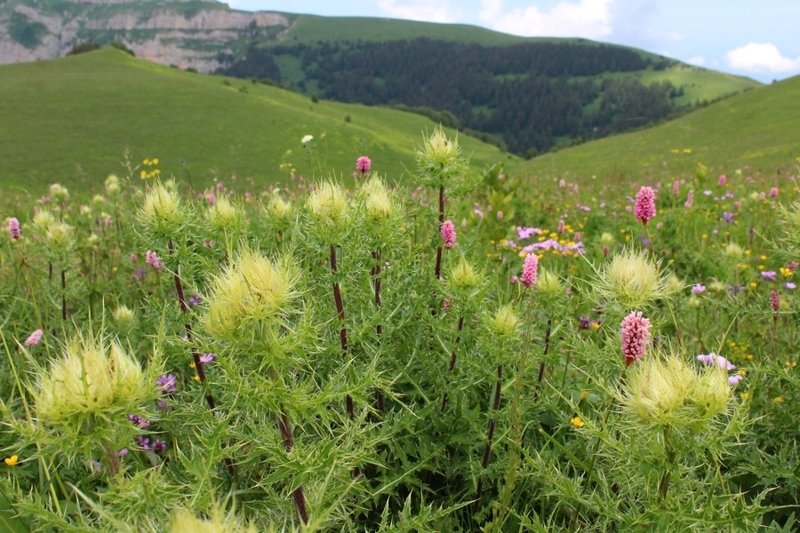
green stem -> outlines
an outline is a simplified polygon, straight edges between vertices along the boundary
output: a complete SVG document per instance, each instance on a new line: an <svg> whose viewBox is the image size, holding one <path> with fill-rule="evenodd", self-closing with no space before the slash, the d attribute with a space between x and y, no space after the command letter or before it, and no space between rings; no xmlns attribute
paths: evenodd
<svg viewBox="0 0 800 533"><path fill-rule="evenodd" d="M670 444L670 426L663 426L664 447L666 460L665 468L659 483L658 492L659 501L663 504L665 501L668 493L670 482L672 467L672 465L675 459L675 453Z"/></svg>

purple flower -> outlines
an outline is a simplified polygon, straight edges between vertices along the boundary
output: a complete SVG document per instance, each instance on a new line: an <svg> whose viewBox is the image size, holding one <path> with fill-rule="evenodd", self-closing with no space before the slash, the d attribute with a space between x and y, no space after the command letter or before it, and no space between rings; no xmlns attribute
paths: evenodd
<svg viewBox="0 0 800 533"><path fill-rule="evenodd" d="M643 313L634 311L624 318L621 324L620 329L621 349L627 367L644 357L646 347L650 339L650 321L641 314Z"/></svg>
<svg viewBox="0 0 800 533"><path fill-rule="evenodd" d="M125 457L129 454L129 450L127 448L123 448L117 452L117 456L121 458L124 457Z"/></svg>
<svg viewBox="0 0 800 533"><path fill-rule="evenodd" d="M132 414L127 415L129 421L130 421L136 426L142 429L149 429L151 422L145 418L138 415Z"/></svg>
<svg viewBox="0 0 800 533"><path fill-rule="evenodd" d="M769 281L776 281L777 277L777 273L774 271L762 271L761 274L762 278Z"/></svg>
<svg viewBox="0 0 800 533"><path fill-rule="evenodd" d="M146 251L146 257L145 262L152 267L157 270L162 270L165 268L163 263L161 261L156 252L151 250Z"/></svg>
<svg viewBox="0 0 800 533"><path fill-rule="evenodd" d="M444 247L448 249L453 248L456 244L457 235L455 229L453 222L451 220L447 220L442 223L440 230L440 234L444 244Z"/></svg>
<svg viewBox="0 0 800 533"><path fill-rule="evenodd" d="M356 170L360 172L363 176L364 175L369 172L371 168L371 161L369 157L365 156L359 156L356 161Z"/></svg>
<svg viewBox="0 0 800 533"><path fill-rule="evenodd" d="M169 404L164 400L160 399L156 401L156 408L161 411L168 411L170 408Z"/></svg>
<svg viewBox="0 0 800 533"><path fill-rule="evenodd" d="M579 317L579 329L582 330L587 330L589 329L591 325L591 321L590 317L583 315Z"/></svg>
<svg viewBox="0 0 800 533"><path fill-rule="evenodd" d="M42 340L43 334L43 329L38 329L33 331L24 342L24 346L28 347L36 345Z"/></svg>
<svg viewBox="0 0 800 533"><path fill-rule="evenodd" d="M777 290L770 290L770 303L772 311L776 313L780 310L780 296Z"/></svg>
<svg viewBox="0 0 800 533"><path fill-rule="evenodd" d="M779 194L779 189L776 187L772 187L769 192L769 196L775 198L773 197L777 197Z"/></svg>
<svg viewBox="0 0 800 533"><path fill-rule="evenodd" d="M720 175L718 179L718 185L721 186L725 186L727 183L727 179L726 175L722 174L724 175Z"/></svg>
<svg viewBox="0 0 800 533"><path fill-rule="evenodd" d="M542 230L537 227L517 227L517 232L518 238L522 240L530 238L534 234L538 235L542 234Z"/></svg>
<svg viewBox="0 0 800 533"><path fill-rule="evenodd" d="M699 355L696 357L699 362L707 366L715 365L725 369L729 371L737 369L735 365L734 365L724 357L712 352L713 353Z"/></svg>
<svg viewBox="0 0 800 533"><path fill-rule="evenodd" d="M199 356L199 360L201 364L207 364L215 360L216 358L216 354L214 353L205 353Z"/></svg>
<svg viewBox="0 0 800 533"><path fill-rule="evenodd" d="M20 225L18 219L11 217L8 222L8 228L11 238L15 240L19 239L21 235L20 229Z"/></svg>
<svg viewBox="0 0 800 533"><path fill-rule="evenodd" d="M735 374L728 377L728 384L733 387L737 385L743 378L741 375Z"/></svg>
<svg viewBox="0 0 800 533"><path fill-rule="evenodd" d="M688 209L692 207L694 199L694 191L689 191L688 195L687 193L687 198L684 204L684 208Z"/></svg>
<svg viewBox="0 0 800 533"><path fill-rule="evenodd" d="M159 454L165 451L166 449L166 443L164 440L160 439L155 439L152 446L152 449L154 453Z"/></svg>
<svg viewBox="0 0 800 533"><path fill-rule="evenodd" d="M786 282L785 284L784 282L784 287L788 290L792 290L796 289L796 284L792 282Z"/></svg>
<svg viewBox="0 0 800 533"><path fill-rule="evenodd" d="M732 224L734 220L734 213L726 211L722 214L723 219L729 224Z"/></svg>
<svg viewBox="0 0 800 533"><path fill-rule="evenodd" d="M171 394L176 392L176 376L173 374L163 374L157 378L156 382L156 386L160 388L163 394Z"/></svg>
<svg viewBox="0 0 800 533"><path fill-rule="evenodd" d="M135 439L136 444L142 449L145 450L150 450L150 440L148 437L142 436L137 436Z"/></svg>
<svg viewBox="0 0 800 533"><path fill-rule="evenodd" d="M135 264L136 263L138 262L138 255L135 253L130 253L129 258L130 262Z"/></svg>
<svg viewBox="0 0 800 533"><path fill-rule="evenodd" d="M521 280L522 284L526 287L529 288L536 284L538 276L538 258L535 253L529 253L525 258L522 271Z"/></svg>
<svg viewBox="0 0 800 533"><path fill-rule="evenodd" d="M193 294L195 295L190 296L188 300L189 305L194 306L195 306L199 305L202 301L202 297L198 294Z"/></svg>
<svg viewBox="0 0 800 533"><path fill-rule="evenodd" d="M144 268L139 268L134 272L133 277L137 282L141 282L144 278L147 272L148 271Z"/></svg>
<svg viewBox="0 0 800 533"><path fill-rule="evenodd" d="M706 287L702 284L698 283L693 286L691 290L693 295L698 295L703 293L706 291Z"/></svg>
<svg viewBox="0 0 800 533"><path fill-rule="evenodd" d="M649 220L656 216L655 193L651 187L644 186L640 188L635 201L635 213L636 219L646 225Z"/></svg>

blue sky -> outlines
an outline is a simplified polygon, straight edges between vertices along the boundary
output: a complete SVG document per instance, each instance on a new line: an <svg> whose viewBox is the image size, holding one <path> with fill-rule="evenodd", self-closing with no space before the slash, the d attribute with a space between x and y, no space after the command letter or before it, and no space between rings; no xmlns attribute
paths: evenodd
<svg viewBox="0 0 800 533"><path fill-rule="evenodd" d="M271 10L332 16L354 16L385 17L473 24L508 33L524 35L575 36L633 46L713 69L744 75L766 82L800 74L800 0L596 0L369 0L361 1L339 0L226 0L232 8L248 10Z"/></svg>

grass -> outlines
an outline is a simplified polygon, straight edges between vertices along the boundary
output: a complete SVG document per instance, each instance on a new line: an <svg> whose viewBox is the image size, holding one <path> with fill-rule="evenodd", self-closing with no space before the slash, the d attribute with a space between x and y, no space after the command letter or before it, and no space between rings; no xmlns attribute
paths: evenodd
<svg viewBox="0 0 800 533"><path fill-rule="evenodd" d="M102 49L95 52L49 61L0 67L0 92L5 100L0 112L0 123L13 126L0 129L0 144L4 150L0 162L0 189L23 184L27 187L60 181L66 185L83 187L100 181L110 172L123 172L120 163L124 151L129 149L135 161L158 156L162 173L195 180L195 186L234 174L241 178L251 177L261 183L281 180L279 165L283 158L307 176L332 172L349 172L357 156L369 153L377 169L414 169L414 148L424 131L430 131L435 124L422 116L388 109L321 101L315 104L309 98L282 89L232 78L198 75L135 59L115 49ZM491 164L501 159L514 160L493 146L462 135L462 146L478 166ZM314 135L316 147L313 156L303 149L300 140L306 134Z"/></svg>
<svg viewBox="0 0 800 533"><path fill-rule="evenodd" d="M524 175L581 178L591 177L631 179L649 175L666 167L676 173L693 170L698 161L709 165L712 171L724 172L747 166L766 172L793 165L800 154L800 142L794 132L800 119L800 109L795 104L800 93L800 76L726 99L667 123L639 131L614 136L538 157L526 163L521 170Z"/></svg>

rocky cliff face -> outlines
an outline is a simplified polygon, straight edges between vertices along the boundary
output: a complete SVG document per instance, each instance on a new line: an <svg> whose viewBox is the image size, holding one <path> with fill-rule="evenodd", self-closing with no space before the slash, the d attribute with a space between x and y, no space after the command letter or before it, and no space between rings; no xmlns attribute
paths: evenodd
<svg viewBox="0 0 800 533"><path fill-rule="evenodd" d="M185 68L190 67L202 72L212 72L224 65L222 58L233 55L253 35L266 32L276 35L289 26L290 20L283 14L262 12L255 13L232 11L226 5L207 1L80 0L71 2L49 3L46 7L35 1L13 1L0 3L0 64L16 63L64 56L78 43L87 42L106 43L114 39L124 43L140 57L160 63Z"/></svg>

